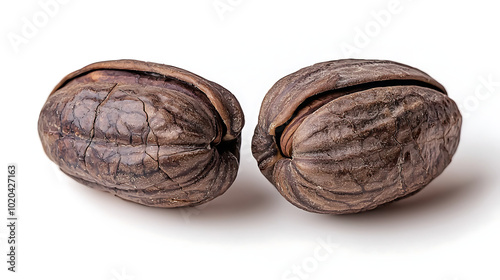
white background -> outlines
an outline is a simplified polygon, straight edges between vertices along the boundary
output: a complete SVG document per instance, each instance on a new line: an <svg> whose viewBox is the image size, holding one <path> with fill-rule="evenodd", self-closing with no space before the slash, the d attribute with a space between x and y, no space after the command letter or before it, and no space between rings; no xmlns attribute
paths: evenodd
<svg viewBox="0 0 500 280"><path fill-rule="evenodd" d="M0 173L2 185L0 204L0 279L91 279L95 280L206 279L423 279L457 280L476 279L500 279L499 262L500 256L500 131L499 10L494 1L390 1L266 1L262 0L136 1L65 0L47 11L40 4L50 0L3 1L0 5L1 91L1 154ZM250 151L250 144L261 101L267 91L279 78L313 63L347 57L390 59L420 68L445 85L450 95L460 106L464 119L461 143L452 163L443 174L418 195L366 213L344 216L322 215L305 212L289 204L260 173ZM239 99L246 116L239 176L231 188L222 196L203 206L186 209L155 209L133 204L78 184L62 174L43 152L37 133L38 114L51 90L63 76L92 62L123 58L137 59L179 66L221 84ZM6 181L8 163L18 164L18 273L7 272Z"/></svg>

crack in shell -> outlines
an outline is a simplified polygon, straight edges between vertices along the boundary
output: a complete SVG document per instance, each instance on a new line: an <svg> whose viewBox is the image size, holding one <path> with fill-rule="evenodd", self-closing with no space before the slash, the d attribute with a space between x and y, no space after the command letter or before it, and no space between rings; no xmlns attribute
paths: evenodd
<svg viewBox="0 0 500 280"><path fill-rule="evenodd" d="M96 106L95 111L95 118L94 118L92 127L91 132L90 139L88 144L84 151L83 156L84 154L83 160L85 166L86 164L86 162L87 152L93 141L95 136L95 126L98 116L99 110L102 104L106 102L109 98L111 94L118 84L116 82L114 85L108 92L104 99Z"/></svg>

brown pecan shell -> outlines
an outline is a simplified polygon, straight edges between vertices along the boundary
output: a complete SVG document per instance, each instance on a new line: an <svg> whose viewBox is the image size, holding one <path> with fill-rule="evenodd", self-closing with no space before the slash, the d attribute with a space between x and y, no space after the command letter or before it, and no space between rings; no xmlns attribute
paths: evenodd
<svg viewBox="0 0 500 280"><path fill-rule="evenodd" d="M48 157L58 165L62 171L85 185L111 193L124 199L150 206L169 207L191 206L206 202L224 193L234 180L238 171L241 130L244 124L243 112L235 97L221 86L180 68L154 63L131 60L118 60L94 63L68 75L57 85L48 98L40 114L38 125L38 130L43 147Z"/></svg>
<svg viewBox="0 0 500 280"><path fill-rule="evenodd" d="M349 59L319 63L302 69L281 79L270 90L263 101L252 144L252 150L261 171L285 198L298 207L312 212L345 214L368 210L419 191L442 172L449 163L458 146L461 126L461 115L455 103L447 95L444 87L424 72L406 65L389 61Z"/></svg>

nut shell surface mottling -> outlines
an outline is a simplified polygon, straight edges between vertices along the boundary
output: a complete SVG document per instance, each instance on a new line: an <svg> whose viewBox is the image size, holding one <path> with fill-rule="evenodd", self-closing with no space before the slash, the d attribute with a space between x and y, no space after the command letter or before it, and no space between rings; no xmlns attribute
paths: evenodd
<svg viewBox="0 0 500 280"><path fill-rule="evenodd" d="M197 205L208 201L224 193L236 178L239 164L240 133L244 123L243 113L237 100L232 94L221 86L180 68L154 63L131 60L119 60L94 63L68 75L57 85L48 98L40 114L38 125L39 135L44 149L49 158L57 164L63 172L85 185L111 193L124 199L145 205L165 208Z"/></svg>
<svg viewBox="0 0 500 280"><path fill-rule="evenodd" d="M399 63L388 61L350 59L319 63L302 69L283 78L272 87L263 101L252 143L252 151L261 171L285 198L298 207L311 212L343 214L361 212L415 193L420 190L440 174L450 162L458 146L462 119L455 102L448 97L443 86L422 71Z"/></svg>

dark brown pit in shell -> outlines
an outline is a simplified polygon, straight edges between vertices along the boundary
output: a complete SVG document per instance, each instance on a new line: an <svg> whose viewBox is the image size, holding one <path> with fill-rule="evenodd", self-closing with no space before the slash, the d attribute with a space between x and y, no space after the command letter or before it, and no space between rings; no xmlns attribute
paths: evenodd
<svg viewBox="0 0 500 280"><path fill-rule="evenodd" d="M311 212L344 214L364 211L418 192L440 174L450 162L458 146L461 126L461 115L455 103L448 97L444 87L424 72L409 66L389 61L367 60L340 60L320 63L302 69L283 78L273 86L264 99L252 143L252 151L261 171L283 196L295 206Z"/></svg>
<svg viewBox="0 0 500 280"><path fill-rule="evenodd" d="M124 199L150 206L161 207L191 206L206 202L224 193L235 179L239 164L240 132L244 122L242 110L233 95L221 86L182 69L170 66L131 60L121 60L95 63L70 74L59 83L49 97L40 114L39 123L39 134L45 151L51 160L58 164L61 170L76 180L88 186L111 193Z"/></svg>

